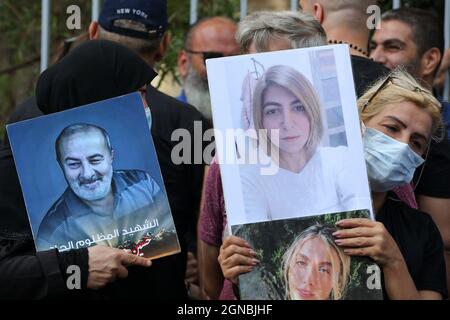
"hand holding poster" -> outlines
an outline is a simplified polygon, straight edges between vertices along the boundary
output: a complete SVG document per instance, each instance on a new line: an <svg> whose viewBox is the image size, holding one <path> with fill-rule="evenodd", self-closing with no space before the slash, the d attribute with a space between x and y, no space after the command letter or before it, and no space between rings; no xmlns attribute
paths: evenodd
<svg viewBox="0 0 450 320"><path fill-rule="evenodd" d="M139 94L130 94L58 113L10 125L8 131L37 250L41 251L56 248L60 251L100 245L126 249L139 256L154 258L180 252L178 240L147 121Z"/></svg>
<svg viewBox="0 0 450 320"><path fill-rule="evenodd" d="M322 47L274 52L210 60L207 64L216 133L217 152L223 184L228 223L232 233L246 240L256 252L261 264L251 272L240 277L239 285L242 299L352 299L381 298L379 267L367 258L351 258L345 255L334 242L335 222L344 217L373 218L370 194L363 152L361 134L348 50L347 46L327 46ZM307 285L300 285L305 280Z"/></svg>

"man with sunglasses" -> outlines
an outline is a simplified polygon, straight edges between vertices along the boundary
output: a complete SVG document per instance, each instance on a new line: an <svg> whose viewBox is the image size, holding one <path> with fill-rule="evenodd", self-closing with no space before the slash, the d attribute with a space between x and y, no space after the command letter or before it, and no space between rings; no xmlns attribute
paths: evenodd
<svg viewBox="0 0 450 320"><path fill-rule="evenodd" d="M371 58L390 69L394 69L399 66L404 66L410 74L422 82L424 86L431 90L434 79L441 60L444 44L444 39L441 25L437 22L437 18L433 13L420 9L407 7L385 12L381 19L381 28L376 30L371 41ZM416 171L416 195L419 209L431 214L441 233L446 249L447 271L447 284L450 289L450 171L450 144L446 133L446 138L440 143L431 143L428 157L423 168ZM448 127L450 106L449 102L441 102L444 120Z"/></svg>
<svg viewBox="0 0 450 320"><path fill-rule="evenodd" d="M183 51L182 49L178 56L178 67L179 73L183 81L182 91L178 97L179 100L186 102L196 107L207 119L212 120L212 116L205 61L208 59L234 55L239 54L239 48L235 39L235 35L237 27L235 22L228 18L215 16L202 19L195 23L186 34Z"/></svg>

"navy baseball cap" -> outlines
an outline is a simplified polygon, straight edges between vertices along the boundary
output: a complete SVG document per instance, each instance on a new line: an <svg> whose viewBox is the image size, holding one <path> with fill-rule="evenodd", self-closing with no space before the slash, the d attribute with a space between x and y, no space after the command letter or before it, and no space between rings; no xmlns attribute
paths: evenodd
<svg viewBox="0 0 450 320"><path fill-rule="evenodd" d="M103 8L100 14L98 22L102 28L110 32L132 37L146 39L154 39L162 36L166 30L168 25L167 10L167 0L105 0ZM138 30L126 28L121 24L121 20L132 20L139 23L143 26Z"/></svg>

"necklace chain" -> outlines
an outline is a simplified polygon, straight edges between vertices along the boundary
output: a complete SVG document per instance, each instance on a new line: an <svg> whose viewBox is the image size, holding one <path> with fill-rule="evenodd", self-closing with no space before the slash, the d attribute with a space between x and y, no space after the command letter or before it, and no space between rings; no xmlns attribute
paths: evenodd
<svg viewBox="0 0 450 320"><path fill-rule="evenodd" d="M369 57L369 53L361 48L351 43L344 41L333 40L329 40L328 43L333 44L347 44L351 47L350 48L359 52L364 55L364 56Z"/></svg>

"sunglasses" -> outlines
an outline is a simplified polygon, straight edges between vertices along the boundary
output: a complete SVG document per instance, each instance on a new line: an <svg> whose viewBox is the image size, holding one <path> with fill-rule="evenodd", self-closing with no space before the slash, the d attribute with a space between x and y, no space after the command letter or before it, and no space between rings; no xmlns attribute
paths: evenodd
<svg viewBox="0 0 450 320"><path fill-rule="evenodd" d="M187 52L191 54L201 54L202 56L203 62L206 66L206 60L208 59L224 57L226 55L220 52L199 51L195 51L188 49L183 49Z"/></svg>
<svg viewBox="0 0 450 320"><path fill-rule="evenodd" d="M379 93L390 84L395 85L404 89L416 92L420 92L428 94L430 94L429 92L419 87L405 84L406 83L401 82L399 78L392 76L388 76L383 82L380 86L372 95L363 106L361 110L361 112L363 112Z"/></svg>

